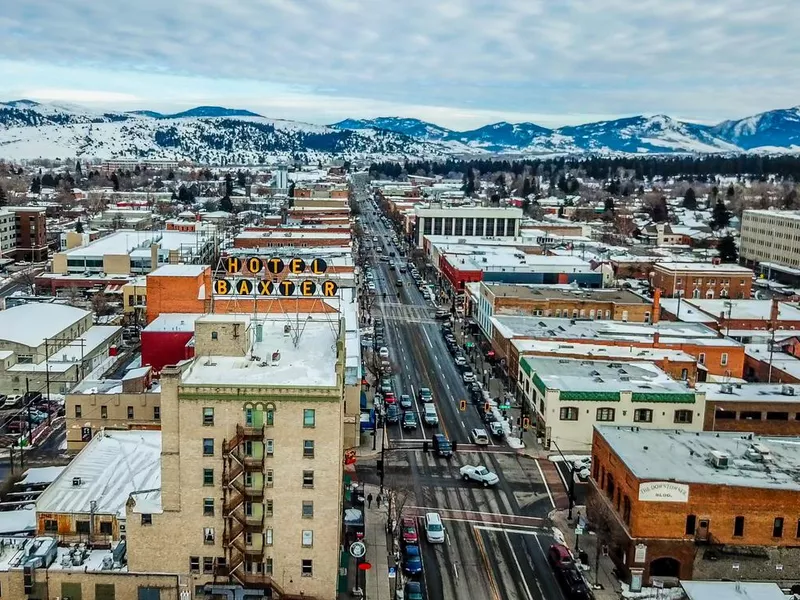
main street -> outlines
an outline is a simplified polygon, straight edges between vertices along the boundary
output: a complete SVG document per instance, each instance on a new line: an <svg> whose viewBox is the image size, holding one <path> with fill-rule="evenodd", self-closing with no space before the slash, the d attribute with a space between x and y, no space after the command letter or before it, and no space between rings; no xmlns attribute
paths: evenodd
<svg viewBox="0 0 800 600"><path fill-rule="evenodd" d="M399 251L390 241L390 232L375 215L370 201L362 202L362 226L369 232L364 241L377 235L379 242L371 243L376 289L371 316L383 318L386 342L394 372L392 379L395 395L410 394L419 424L416 430L404 433L400 425L388 425L388 447L385 460L386 487L409 492L409 499L403 507L403 515L417 517L421 538L425 538L421 518L429 510L441 513L447 532L445 544L433 545L421 541L426 594L429 600L459 600L469 598L501 600L556 600L563 597L546 559L547 548L554 542L545 517L563 495L563 490L549 490L539 463L512 450L501 440L494 439L489 447L472 445L470 430L484 427L481 406L474 406L441 335L440 325L434 320L435 307L425 299L408 273L404 274L379 260L374 248L381 244L385 254ZM483 465L498 474L500 483L488 488L461 479L458 468L466 464ZM422 450L422 443L438 431L457 443L457 450L450 460ZM418 393L422 386L432 390L439 419L439 428L430 428L423 423ZM397 265L405 264L407 259L398 255L390 260ZM460 400L467 400L467 410L460 411Z"/></svg>

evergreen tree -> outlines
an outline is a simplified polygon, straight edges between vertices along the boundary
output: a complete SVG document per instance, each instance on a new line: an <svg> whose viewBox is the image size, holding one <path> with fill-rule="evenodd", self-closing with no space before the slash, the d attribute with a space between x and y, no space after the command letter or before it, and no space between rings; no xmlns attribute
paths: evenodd
<svg viewBox="0 0 800 600"><path fill-rule="evenodd" d="M787 210L793 210L797 207L798 195L796 188L793 187L782 199L782 207Z"/></svg>
<svg viewBox="0 0 800 600"><path fill-rule="evenodd" d="M78 161L80 160L76 161L75 171L79 178L82 178L82 169L80 161Z"/></svg>
<svg viewBox="0 0 800 600"><path fill-rule="evenodd" d="M524 177L521 194L526 199L532 192L532 188L530 180L528 177Z"/></svg>
<svg viewBox="0 0 800 600"><path fill-rule="evenodd" d="M246 185L247 181L245 173L242 171L240 169L237 173L237 185L243 189Z"/></svg>
<svg viewBox="0 0 800 600"><path fill-rule="evenodd" d="M714 205L712 213L712 219L710 223L711 228L715 230L721 229L728 226L731 217L731 213L727 208L723 200L720 198Z"/></svg>
<svg viewBox="0 0 800 600"><path fill-rule="evenodd" d="M234 210L233 204L230 197L226 195L221 198L219 205L220 210L232 213Z"/></svg>
<svg viewBox="0 0 800 600"><path fill-rule="evenodd" d="M683 207L689 210L696 210L697 208L696 194L693 188L689 187L686 191L682 203Z"/></svg>
<svg viewBox="0 0 800 600"><path fill-rule="evenodd" d="M734 238L730 235L726 235L720 239L717 248L719 253L719 257L722 263L736 263L738 259L738 250Z"/></svg>
<svg viewBox="0 0 800 600"><path fill-rule="evenodd" d="M610 213L614 212L615 208L614 204L614 200L612 196L607 196L604 201L604 211L608 213Z"/></svg>
<svg viewBox="0 0 800 600"><path fill-rule="evenodd" d="M658 202L653 205L652 213L652 217L654 222L659 223L667 222L669 219L669 214L667 202L665 196L661 196Z"/></svg>
<svg viewBox="0 0 800 600"><path fill-rule="evenodd" d="M7 196L4 188L0 184L0 207L6 206L7 204Z"/></svg>
<svg viewBox="0 0 800 600"><path fill-rule="evenodd" d="M30 192L34 194L39 194L41 191L41 180L39 176L35 176L32 180L30 188Z"/></svg>
<svg viewBox="0 0 800 600"><path fill-rule="evenodd" d="M113 188L114 191L119 191L120 187L119 180L119 178L116 172L113 172L110 178Z"/></svg>
<svg viewBox="0 0 800 600"><path fill-rule="evenodd" d="M729 200L734 198L735 194L735 189L733 184L730 184L727 190L727 191L726 195Z"/></svg>
<svg viewBox="0 0 800 600"><path fill-rule="evenodd" d="M75 232L80 234L84 233L84 228L82 223L79 219L76 223L75 228Z"/></svg>
<svg viewBox="0 0 800 600"><path fill-rule="evenodd" d="M194 199L192 194L184 185L180 185L178 192L178 197L179 201L185 204L192 203Z"/></svg>
<svg viewBox="0 0 800 600"><path fill-rule="evenodd" d="M288 197L293 198L295 193L295 182L291 181L289 184L288 189Z"/></svg>
<svg viewBox="0 0 800 600"><path fill-rule="evenodd" d="M173 190L171 194L171 200L174 201L179 199L178 196L174 190Z"/></svg>
<svg viewBox="0 0 800 600"><path fill-rule="evenodd" d="M167 176L168 181L169 180L173 180L175 179L175 175L173 171L171 170L170 170Z"/></svg>
<svg viewBox="0 0 800 600"><path fill-rule="evenodd" d="M41 178L41 186L46 187L52 187L52 188L56 187L57 183L56 179L54 178L52 174L48 172L44 174Z"/></svg>

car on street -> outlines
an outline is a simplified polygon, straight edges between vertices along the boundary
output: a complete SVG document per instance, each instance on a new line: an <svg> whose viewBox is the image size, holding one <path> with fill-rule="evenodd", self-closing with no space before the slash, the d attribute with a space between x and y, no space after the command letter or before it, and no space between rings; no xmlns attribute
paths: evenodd
<svg viewBox="0 0 800 600"><path fill-rule="evenodd" d="M392 369L391 364L390 362L386 360L382 360L380 366L382 375L383 374L388 375L392 373Z"/></svg>
<svg viewBox="0 0 800 600"><path fill-rule="evenodd" d="M386 419L387 423L392 424L397 424L400 419L400 411L396 404L388 404L386 410Z"/></svg>
<svg viewBox="0 0 800 600"><path fill-rule="evenodd" d="M389 262L390 260L389 256L383 255L380 258L381 262ZM380 253L381 251L380 247L376 250Z"/></svg>
<svg viewBox="0 0 800 600"><path fill-rule="evenodd" d="M468 367L468 364L466 358L462 355L456 355L454 359L454 363L456 367L463 370L464 369Z"/></svg>
<svg viewBox="0 0 800 600"><path fill-rule="evenodd" d="M474 444L479 445L489 445L489 437L485 429L479 428L475 428L471 430L471 438Z"/></svg>
<svg viewBox="0 0 800 600"><path fill-rule="evenodd" d="M557 572L557 578L561 586L565 596L569 600L594 600L594 595L590 589L585 579L576 566L571 568L562 570Z"/></svg>
<svg viewBox="0 0 800 600"><path fill-rule="evenodd" d="M440 320L445 320L449 319L450 315L449 311L445 310L437 310L435 314L435 319Z"/></svg>
<svg viewBox="0 0 800 600"><path fill-rule="evenodd" d="M426 403L433 402L433 397L432 393L430 389L426 387L422 387L419 391L419 400Z"/></svg>
<svg viewBox="0 0 800 600"><path fill-rule="evenodd" d="M417 415L412 411L404 411L402 425L403 429L417 429L418 425Z"/></svg>
<svg viewBox="0 0 800 600"><path fill-rule="evenodd" d="M435 434L433 437L433 446L434 450L439 456L447 458L452 457L453 453L452 445L448 439L444 434Z"/></svg>
<svg viewBox="0 0 800 600"><path fill-rule="evenodd" d="M553 569L556 571L574 567L574 561L571 553L568 547L563 544L555 543L549 547L547 555L548 561Z"/></svg>
<svg viewBox="0 0 800 600"><path fill-rule="evenodd" d="M496 473L490 471L484 466L465 465L461 467L460 472L461 475L464 480L471 480L480 483L485 487L497 484L499 482L499 478Z"/></svg>
<svg viewBox="0 0 800 600"><path fill-rule="evenodd" d="M387 393L391 393L392 391L392 387L391 380L388 378L384 378L381 380L380 387L380 391L385 394Z"/></svg>
<svg viewBox="0 0 800 600"><path fill-rule="evenodd" d="M439 514L435 512L428 512L425 516L425 529L427 541L432 544L445 542L445 529L441 518Z"/></svg>
<svg viewBox="0 0 800 600"><path fill-rule="evenodd" d="M471 370L469 371L464 372L462 376L464 383L472 383L476 381L474 373Z"/></svg>
<svg viewBox="0 0 800 600"><path fill-rule="evenodd" d="M406 573L413 575L421 573L423 569L422 564L420 549L418 545L408 545L404 548L403 555L403 568Z"/></svg>
<svg viewBox="0 0 800 600"><path fill-rule="evenodd" d="M422 587L420 582L416 581L409 581L405 584L404 591L403 600L423 600Z"/></svg>
<svg viewBox="0 0 800 600"><path fill-rule="evenodd" d="M389 353L388 348L384 346L379 349L379 354L380 358L384 359L388 359L389 357Z"/></svg>
<svg viewBox="0 0 800 600"><path fill-rule="evenodd" d="M406 267L401 265L398 269L400 273L406 273Z"/></svg>
<svg viewBox="0 0 800 600"><path fill-rule="evenodd" d="M398 279L395 284L397 288L403 287L403 281Z"/></svg>
<svg viewBox="0 0 800 600"><path fill-rule="evenodd" d="M402 541L407 544L418 544L418 535L415 518L405 517L401 521L401 531Z"/></svg>
<svg viewBox="0 0 800 600"><path fill-rule="evenodd" d="M579 471L583 469L591 466L591 456L585 456L577 459L573 461L573 468L575 471Z"/></svg>
<svg viewBox="0 0 800 600"><path fill-rule="evenodd" d="M367 284L367 289L370 291L374 292L377 290L377 286L376 285L373 281L369 281Z"/></svg>
<svg viewBox="0 0 800 600"><path fill-rule="evenodd" d="M491 434L495 437L502 437L504 434L502 423L497 421L489 423L488 427Z"/></svg>
<svg viewBox="0 0 800 600"><path fill-rule="evenodd" d="M400 406L403 410L407 410L413 406L413 404L411 401L411 397L407 394L400 394Z"/></svg>
<svg viewBox="0 0 800 600"><path fill-rule="evenodd" d="M387 392L384 396L384 402L388 405L392 405L396 404L396 398L394 395L394 393L390 391L391 392Z"/></svg>

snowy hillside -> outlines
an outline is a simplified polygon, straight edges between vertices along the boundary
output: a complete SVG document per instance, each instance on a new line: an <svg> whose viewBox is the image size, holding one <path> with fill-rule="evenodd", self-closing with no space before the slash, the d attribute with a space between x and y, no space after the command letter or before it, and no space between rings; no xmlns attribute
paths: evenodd
<svg viewBox="0 0 800 600"><path fill-rule="evenodd" d="M800 106L795 108L774 110L743 119L723 122L713 128L714 133L720 137L728 140L745 150L762 149L766 150L775 148L790 149L800 146Z"/></svg>

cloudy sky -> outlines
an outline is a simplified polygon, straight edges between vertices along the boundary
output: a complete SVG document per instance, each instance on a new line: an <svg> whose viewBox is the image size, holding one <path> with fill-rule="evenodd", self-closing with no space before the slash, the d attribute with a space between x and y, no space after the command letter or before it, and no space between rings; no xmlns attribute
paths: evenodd
<svg viewBox="0 0 800 600"><path fill-rule="evenodd" d="M664 113L705 123L800 104L800 39L795 30L800 14L798 0L493 0L104 0L27 0L4 4L0 20L0 75L4 97L75 103L100 108L174 111L205 103L245 108L273 117L328 123L347 117L392 115L422 118L455 128L468 128L500 120L530 120L549 127L627 115Z"/></svg>

